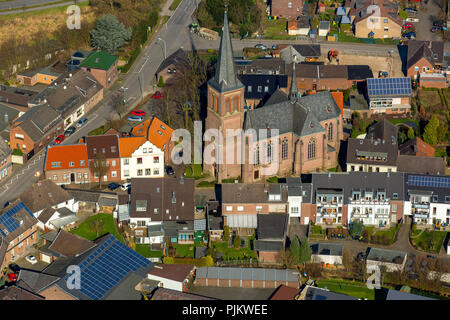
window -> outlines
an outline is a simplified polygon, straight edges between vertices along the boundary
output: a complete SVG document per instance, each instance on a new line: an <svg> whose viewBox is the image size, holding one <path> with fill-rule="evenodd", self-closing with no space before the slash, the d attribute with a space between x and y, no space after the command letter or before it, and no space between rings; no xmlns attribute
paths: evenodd
<svg viewBox="0 0 450 320"><path fill-rule="evenodd" d="M386 32L389 31L388 27L384 27L384 31Z"/></svg>
<svg viewBox="0 0 450 320"><path fill-rule="evenodd" d="M137 223L138 228L139 227L146 226L146 221L144 220L138 220Z"/></svg>
<svg viewBox="0 0 450 320"><path fill-rule="evenodd" d="M316 143L314 138L311 138L308 144L308 160L314 159L316 156Z"/></svg>
<svg viewBox="0 0 450 320"><path fill-rule="evenodd" d="M329 141L333 141L333 123L330 123L328 129L328 139Z"/></svg>
<svg viewBox="0 0 450 320"><path fill-rule="evenodd" d="M284 138L282 144L282 159L287 159L288 157L288 139L286 138Z"/></svg>
<svg viewBox="0 0 450 320"><path fill-rule="evenodd" d="M124 176L127 177L129 176L129 170L124 170Z"/></svg>
<svg viewBox="0 0 450 320"><path fill-rule="evenodd" d="M137 172L137 176L142 176L143 170L142 169L138 169Z"/></svg>
<svg viewBox="0 0 450 320"><path fill-rule="evenodd" d="M384 19L384 23L388 23L388 19Z"/></svg>
<svg viewBox="0 0 450 320"><path fill-rule="evenodd" d="M74 165L74 162L70 161L69 163L69 167L74 167L75 163Z"/></svg>
<svg viewBox="0 0 450 320"><path fill-rule="evenodd" d="M111 177L117 177L117 172L116 171L112 171L111 173Z"/></svg>
<svg viewBox="0 0 450 320"><path fill-rule="evenodd" d="M155 208L154 210L154 214L159 214L160 210L159 208Z"/></svg>
<svg viewBox="0 0 450 320"><path fill-rule="evenodd" d="M85 160L80 160L80 166L85 166Z"/></svg>
<svg viewBox="0 0 450 320"><path fill-rule="evenodd" d="M142 164L143 163L142 158L137 158L137 164Z"/></svg>
<svg viewBox="0 0 450 320"><path fill-rule="evenodd" d="M397 204L392 204L392 211L393 213L397 212Z"/></svg>
<svg viewBox="0 0 450 320"><path fill-rule="evenodd" d="M51 165L52 169L53 168L61 167L61 162L52 162Z"/></svg>
<svg viewBox="0 0 450 320"><path fill-rule="evenodd" d="M53 180L57 180L57 175L53 175Z"/></svg>
<svg viewBox="0 0 450 320"><path fill-rule="evenodd" d="M252 86L248 86L247 89L248 92L252 92Z"/></svg>
<svg viewBox="0 0 450 320"><path fill-rule="evenodd" d="M93 148L93 153L96 154L97 152L96 148Z"/></svg>
<svg viewBox="0 0 450 320"><path fill-rule="evenodd" d="M438 195L433 195L433 202L438 202Z"/></svg>
<svg viewBox="0 0 450 320"><path fill-rule="evenodd" d="M445 196L445 203L450 203L450 196Z"/></svg>
<svg viewBox="0 0 450 320"><path fill-rule="evenodd" d="M116 152L116 146L111 146L111 152L114 153Z"/></svg>
<svg viewBox="0 0 450 320"><path fill-rule="evenodd" d="M125 158L124 161L124 165L129 165L129 158Z"/></svg>
<svg viewBox="0 0 450 320"><path fill-rule="evenodd" d="M104 148L102 148L102 153L106 153L106 149Z"/></svg>
<svg viewBox="0 0 450 320"><path fill-rule="evenodd" d="M152 148L148 148L148 153L152 153L153 151L153 149Z"/></svg>
<svg viewBox="0 0 450 320"><path fill-rule="evenodd" d="M15 137L16 139L20 139L24 140L24 135L20 134L17 134L16 132Z"/></svg>
<svg viewBox="0 0 450 320"><path fill-rule="evenodd" d="M291 213L295 214L299 213L299 207L291 207Z"/></svg>
<svg viewBox="0 0 450 320"><path fill-rule="evenodd" d="M136 211L146 211L147 207L147 200L136 200Z"/></svg>
<svg viewBox="0 0 450 320"><path fill-rule="evenodd" d="M256 211L262 211L262 206L256 206Z"/></svg>
<svg viewBox="0 0 450 320"><path fill-rule="evenodd" d="M419 69L418 65L417 67L416 65L414 68L415 71L418 71Z"/></svg>
<svg viewBox="0 0 450 320"><path fill-rule="evenodd" d="M393 199L398 199L398 193L393 193Z"/></svg>
<svg viewBox="0 0 450 320"><path fill-rule="evenodd" d="M268 163L272 163L273 157L273 144L271 140L267 146L267 157Z"/></svg>
<svg viewBox="0 0 450 320"><path fill-rule="evenodd" d="M88 179L88 173L84 173L84 179Z"/></svg>
<svg viewBox="0 0 450 320"><path fill-rule="evenodd" d="M156 156L155 158L154 156L153 163L159 163L159 156Z"/></svg>
<svg viewBox="0 0 450 320"><path fill-rule="evenodd" d="M114 160L111 161L111 166L116 166L116 161Z"/></svg>
<svg viewBox="0 0 450 320"><path fill-rule="evenodd" d="M147 153L147 148L143 148L143 153Z"/></svg>
<svg viewBox="0 0 450 320"><path fill-rule="evenodd" d="M258 86L258 93L262 93L262 86Z"/></svg>
<svg viewBox="0 0 450 320"><path fill-rule="evenodd" d="M233 210L232 206L226 206L226 211L232 211Z"/></svg>
<svg viewBox="0 0 450 320"><path fill-rule="evenodd" d="M145 169L145 174L146 176L151 175L151 169Z"/></svg>
<svg viewBox="0 0 450 320"><path fill-rule="evenodd" d="M267 92L265 93L269 92L269 90L268 86L265 86L264 88L264 92Z"/></svg>
<svg viewBox="0 0 450 320"><path fill-rule="evenodd" d="M154 169L153 172L154 175L159 175L159 169Z"/></svg>
<svg viewBox="0 0 450 320"><path fill-rule="evenodd" d="M79 181L80 180L82 179L82 173L79 172L77 175Z"/></svg>
<svg viewBox="0 0 450 320"><path fill-rule="evenodd" d="M254 161L255 165L259 165L259 145L256 145L255 152L255 157Z"/></svg>
<svg viewBox="0 0 450 320"><path fill-rule="evenodd" d="M355 171L355 166L353 164L351 167L351 171Z"/></svg>
<svg viewBox="0 0 450 320"><path fill-rule="evenodd" d="M64 180L68 179L67 178L67 174L64 174L63 177Z"/></svg>
<svg viewBox="0 0 450 320"><path fill-rule="evenodd" d="M237 211L244 211L244 207L242 206L238 206L237 209Z"/></svg>

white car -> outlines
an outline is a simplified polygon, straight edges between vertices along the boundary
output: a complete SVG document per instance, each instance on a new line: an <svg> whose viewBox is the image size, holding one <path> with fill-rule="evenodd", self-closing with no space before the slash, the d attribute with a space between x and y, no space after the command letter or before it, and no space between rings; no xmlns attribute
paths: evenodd
<svg viewBox="0 0 450 320"><path fill-rule="evenodd" d="M130 187L131 189L131 183L126 183L122 185L121 188L123 191L127 191Z"/></svg>
<svg viewBox="0 0 450 320"><path fill-rule="evenodd" d="M28 262L32 264L36 264L38 262L36 258L34 256L30 255L29 256L25 256L27 257L25 258Z"/></svg>

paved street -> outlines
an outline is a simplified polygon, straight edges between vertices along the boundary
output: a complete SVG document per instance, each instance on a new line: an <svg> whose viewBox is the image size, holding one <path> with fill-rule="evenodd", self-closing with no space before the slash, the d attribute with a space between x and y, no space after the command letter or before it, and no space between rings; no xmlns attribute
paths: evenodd
<svg viewBox="0 0 450 320"><path fill-rule="evenodd" d="M442 40L441 33L433 33L430 31L433 25L433 21L444 19L445 15L442 10L442 0L429 0L423 9L421 9L417 15L417 18L419 18L419 22L413 24L416 28L416 32L417 40Z"/></svg>
<svg viewBox="0 0 450 320"><path fill-rule="evenodd" d="M18 8L22 8L20 9L1 12L0 11L0 15L5 15L25 12L41 10L51 8L57 7L68 6L74 4L73 0L62 3L50 4L59 1L57 0L15 0L17 1L5 2L0 2L0 10L6 10ZM41 6L32 8L24 9L24 5L21 3L26 3L27 8L28 7L42 4ZM87 2L87 0L78 0L77 3ZM14 6L9 7L11 3L14 3ZM47 5L46 3L51 3Z"/></svg>

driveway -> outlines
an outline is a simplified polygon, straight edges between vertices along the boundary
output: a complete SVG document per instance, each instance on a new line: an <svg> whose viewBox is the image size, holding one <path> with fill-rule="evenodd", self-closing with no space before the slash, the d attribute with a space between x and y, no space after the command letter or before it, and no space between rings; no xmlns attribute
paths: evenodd
<svg viewBox="0 0 450 320"><path fill-rule="evenodd" d="M432 33L431 30L433 21L444 19L445 21L445 15L442 9L442 0L429 0L427 4L421 9L419 11L416 17L419 19L419 22L413 24L416 28L416 34L417 40L434 40L432 41L442 40L441 33Z"/></svg>

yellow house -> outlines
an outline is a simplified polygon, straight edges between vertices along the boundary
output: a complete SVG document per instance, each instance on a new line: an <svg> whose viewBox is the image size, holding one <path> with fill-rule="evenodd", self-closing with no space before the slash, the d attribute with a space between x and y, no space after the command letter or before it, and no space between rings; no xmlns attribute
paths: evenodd
<svg viewBox="0 0 450 320"><path fill-rule="evenodd" d="M356 37L361 38L374 38L378 39L389 38L401 38L402 20L395 12L391 11L382 5L370 5L359 12L359 14L354 17L353 23Z"/></svg>

